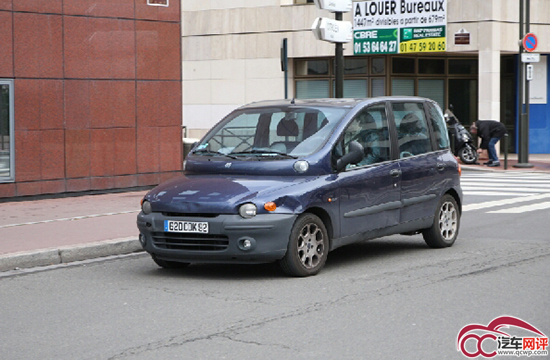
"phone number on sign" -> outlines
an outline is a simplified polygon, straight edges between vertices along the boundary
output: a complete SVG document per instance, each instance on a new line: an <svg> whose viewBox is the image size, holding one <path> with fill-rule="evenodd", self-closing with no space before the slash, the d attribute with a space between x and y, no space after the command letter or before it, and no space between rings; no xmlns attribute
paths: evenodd
<svg viewBox="0 0 550 360"><path fill-rule="evenodd" d="M397 53L397 41L375 41L368 42L356 42L354 45L354 54L361 54L384 53Z"/></svg>
<svg viewBox="0 0 550 360"><path fill-rule="evenodd" d="M442 39L427 39L413 40L405 42L400 43L400 53L426 52L439 52L446 51L446 42L444 38Z"/></svg>

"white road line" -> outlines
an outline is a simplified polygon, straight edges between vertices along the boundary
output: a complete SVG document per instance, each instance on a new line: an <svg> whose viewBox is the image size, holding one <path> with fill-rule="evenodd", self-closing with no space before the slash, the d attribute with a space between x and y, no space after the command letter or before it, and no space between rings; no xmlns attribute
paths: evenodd
<svg viewBox="0 0 550 360"><path fill-rule="evenodd" d="M133 213L139 212L141 210L132 210L130 211L125 211L113 213L94 214L90 215L80 216L68 218L64 218L47 220L15 224L0 225L0 229L27 225L31 225L48 223L64 221L83 220L81 219L95 218L99 217L117 215Z"/></svg>
<svg viewBox="0 0 550 360"><path fill-rule="evenodd" d="M473 180L462 180L460 184L473 184L488 185L490 184L496 186L505 186L516 185L540 187L545 187L550 188L550 181L545 182L537 181L526 181L506 180L502 180L489 180L485 181Z"/></svg>
<svg viewBox="0 0 550 360"><path fill-rule="evenodd" d="M502 187L504 188L487 186L480 187L466 186L462 186L462 190L465 191L475 190L500 191L509 191L517 193L524 193L528 192L535 193L550 193L550 189L546 190L545 189L531 188L508 187Z"/></svg>
<svg viewBox="0 0 550 360"><path fill-rule="evenodd" d="M492 196L530 196L538 194L536 193L527 193L505 192L491 191L477 190L470 190L466 191L463 191L463 194L465 195Z"/></svg>
<svg viewBox="0 0 550 360"><path fill-rule="evenodd" d="M539 203L533 204L517 207L487 212L487 213L496 214L516 214L534 211L539 210L550 209L550 202L542 202L544 203Z"/></svg>
<svg viewBox="0 0 550 360"><path fill-rule="evenodd" d="M463 207L463 211L467 211L478 210L493 207L516 204L518 203L531 201L543 199L550 198L550 194L539 194L541 195L526 196L515 198L500 200L486 202L474 204L464 205Z"/></svg>

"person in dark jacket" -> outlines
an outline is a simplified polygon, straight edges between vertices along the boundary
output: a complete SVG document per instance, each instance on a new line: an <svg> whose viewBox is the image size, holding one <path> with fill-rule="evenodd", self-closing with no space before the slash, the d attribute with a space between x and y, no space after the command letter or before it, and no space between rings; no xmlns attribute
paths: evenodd
<svg viewBox="0 0 550 360"><path fill-rule="evenodd" d="M470 132L475 135L477 134L482 140L478 151L480 154L483 149L488 149L489 161L483 164L492 167L498 167L500 164L495 147L496 144L507 132L505 125L500 122L492 120L479 120L471 125Z"/></svg>

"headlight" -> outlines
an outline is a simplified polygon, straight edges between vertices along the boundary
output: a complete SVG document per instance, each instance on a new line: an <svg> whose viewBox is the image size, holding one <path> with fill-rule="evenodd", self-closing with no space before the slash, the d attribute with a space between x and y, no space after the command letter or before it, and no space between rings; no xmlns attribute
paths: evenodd
<svg viewBox="0 0 550 360"><path fill-rule="evenodd" d="M465 134L463 134L463 140L464 142L468 142L469 141L469 137Z"/></svg>
<svg viewBox="0 0 550 360"><path fill-rule="evenodd" d="M257 207L253 204L251 203L247 203L240 206L239 211L240 216L246 219L256 216L257 211Z"/></svg>
<svg viewBox="0 0 550 360"><path fill-rule="evenodd" d="M152 207L150 202L146 200L145 199L142 203L142 209L143 213L147 215L151 213L152 211Z"/></svg>

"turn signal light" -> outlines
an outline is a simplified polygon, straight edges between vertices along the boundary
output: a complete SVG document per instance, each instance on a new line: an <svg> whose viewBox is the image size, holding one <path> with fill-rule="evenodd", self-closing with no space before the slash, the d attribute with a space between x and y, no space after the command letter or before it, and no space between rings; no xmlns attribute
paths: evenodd
<svg viewBox="0 0 550 360"><path fill-rule="evenodd" d="M460 178L462 174L462 169L459 163L458 168L458 172Z"/></svg>
<svg viewBox="0 0 550 360"><path fill-rule="evenodd" d="M270 211L275 211L277 206L276 205L274 202L268 202L264 204L264 206L265 210Z"/></svg>

